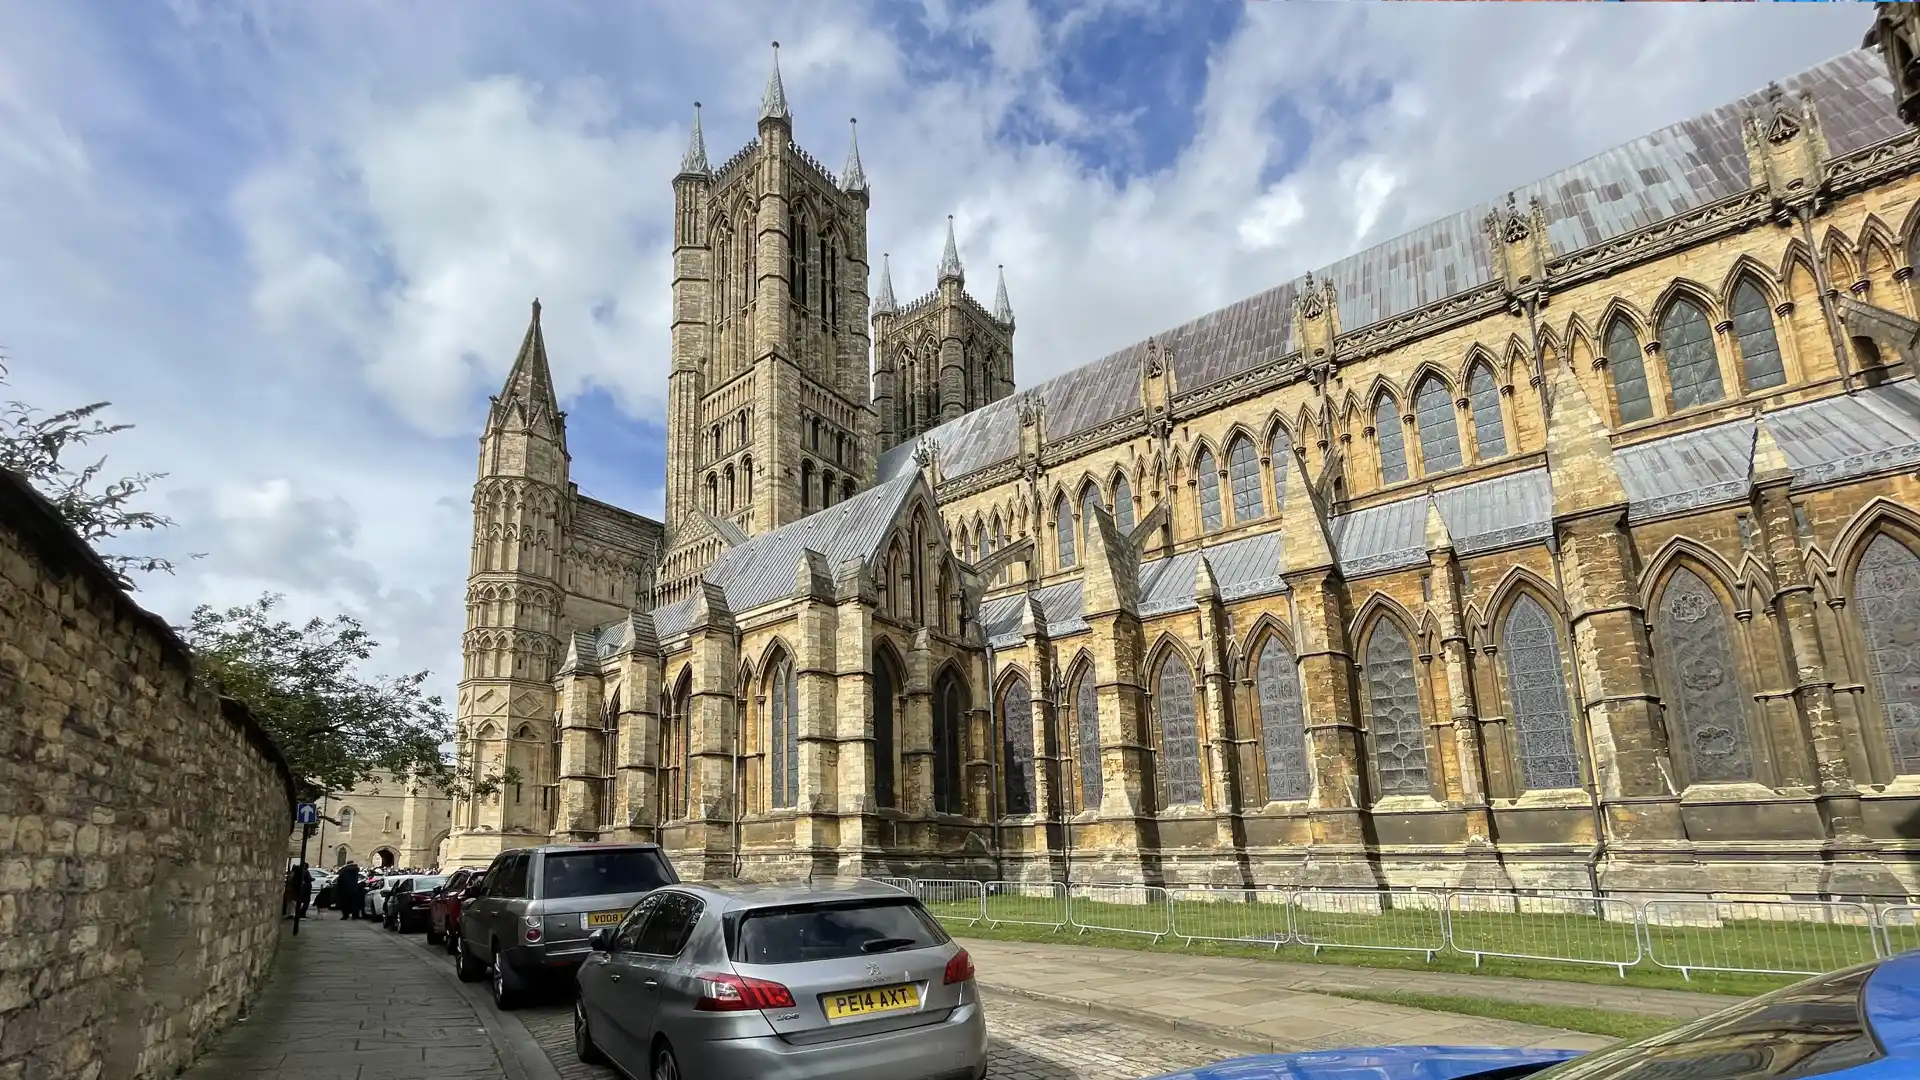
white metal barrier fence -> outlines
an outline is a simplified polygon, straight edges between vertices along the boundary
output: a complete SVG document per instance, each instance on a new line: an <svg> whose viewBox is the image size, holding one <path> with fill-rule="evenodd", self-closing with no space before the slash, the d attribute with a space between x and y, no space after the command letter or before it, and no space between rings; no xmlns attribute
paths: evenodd
<svg viewBox="0 0 1920 1080"><path fill-rule="evenodd" d="M1209 941L1283 948L1366 950L1422 954L1429 962L1442 951L1472 957L1477 967L1485 958L1605 966L1620 972L1645 964L1679 972L1688 979L1694 971L1787 975L1816 974L1920 946L1920 904L1870 906L1859 902L1716 899L1659 899L1640 902L1614 897L1469 891L1294 889L1279 887L1154 886L1135 883L1082 883L876 878L914 895L941 921L962 925L1027 925L1059 931L1121 933L1182 942Z"/></svg>

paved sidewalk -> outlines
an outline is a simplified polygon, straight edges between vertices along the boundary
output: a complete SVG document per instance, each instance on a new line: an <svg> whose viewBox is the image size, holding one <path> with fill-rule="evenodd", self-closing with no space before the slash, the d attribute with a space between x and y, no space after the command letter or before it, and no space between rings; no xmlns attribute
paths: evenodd
<svg viewBox="0 0 1920 1080"><path fill-rule="evenodd" d="M553 1074L519 1022L493 1012L480 989L462 984L431 954L374 923L341 920L335 912L319 912L320 917L303 922L300 936L283 935L273 972L248 1017L223 1033L200 1061L184 1075L184 1080L393 1080L540 1080ZM540 1060L531 1071L522 1057L528 1049Z"/></svg>
<svg viewBox="0 0 1920 1080"><path fill-rule="evenodd" d="M1523 1045L1594 1049L1613 1043L1611 1038L1495 1019L1448 1014L1313 993L1313 989L1403 991L1595 1007L1689 1019L1725 1007L1733 999L1690 993L1452 974L1399 971L963 938L985 987L1063 1005L1283 1052L1371 1044Z"/></svg>

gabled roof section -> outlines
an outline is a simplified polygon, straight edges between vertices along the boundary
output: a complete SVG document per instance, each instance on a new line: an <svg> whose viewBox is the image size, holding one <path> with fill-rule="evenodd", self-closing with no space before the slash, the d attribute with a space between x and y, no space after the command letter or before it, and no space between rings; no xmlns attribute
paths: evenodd
<svg viewBox="0 0 1920 1080"><path fill-rule="evenodd" d="M1537 196L1549 221L1548 238L1556 256L1582 250L1750 189L1741 125L1746 113L1763 105L1766 92L1758 91L1707 113L1666 127L1514 190L1520 205ZM1337 289L1341 326L1349 332L1411 312L1490 282L1496 271L1481 224L1487 212L1505 205L1502 195L1313 271ZM1181 390L1195 390L1292 352L1292 306L1299 283L1296 278L1153 337L1170 351ZM1907 131L1895 112L1893 88L1875 52L1850 52L1780 82L1788 97L1812 94L1832 155L1843 156ZM1031 388L1045 404L1050 439L1061 439L1138 409L1138 371L1144 340ZM942 476L952 480L1011 457L1018 451L1017 395L972 411L932 431L940 447Z"/></svg>

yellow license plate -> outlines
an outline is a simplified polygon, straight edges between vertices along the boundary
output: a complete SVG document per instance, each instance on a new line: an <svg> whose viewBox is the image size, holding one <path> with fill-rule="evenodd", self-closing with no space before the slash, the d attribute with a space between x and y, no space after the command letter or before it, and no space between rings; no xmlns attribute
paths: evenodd
<svg viewBox="0 0 1920 1080"><path fill-rule="evenodd" d="M822 995L821 1001L827 1019L836 1020L917 1008L921 1005L917 985L903 984Z"/></svg>
<svg viewBox="0 0 1920 1080"><path fill-rule="evenodd" d="M586 927L591 928L618 925L626 913L622 911L612 911L586 914L585 921Z"/></svg>

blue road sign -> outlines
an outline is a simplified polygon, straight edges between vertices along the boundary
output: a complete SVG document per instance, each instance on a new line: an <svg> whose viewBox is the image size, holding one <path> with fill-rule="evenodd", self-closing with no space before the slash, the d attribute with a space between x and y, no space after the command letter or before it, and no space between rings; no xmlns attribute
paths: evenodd
<svg viewBox="0 0 1920 1080"><path fill-rule="evenodd" d="M296 809L296 823L303 825L311 825L316 823L318 818L315 805L311 803L299 803Z"/></svg>

